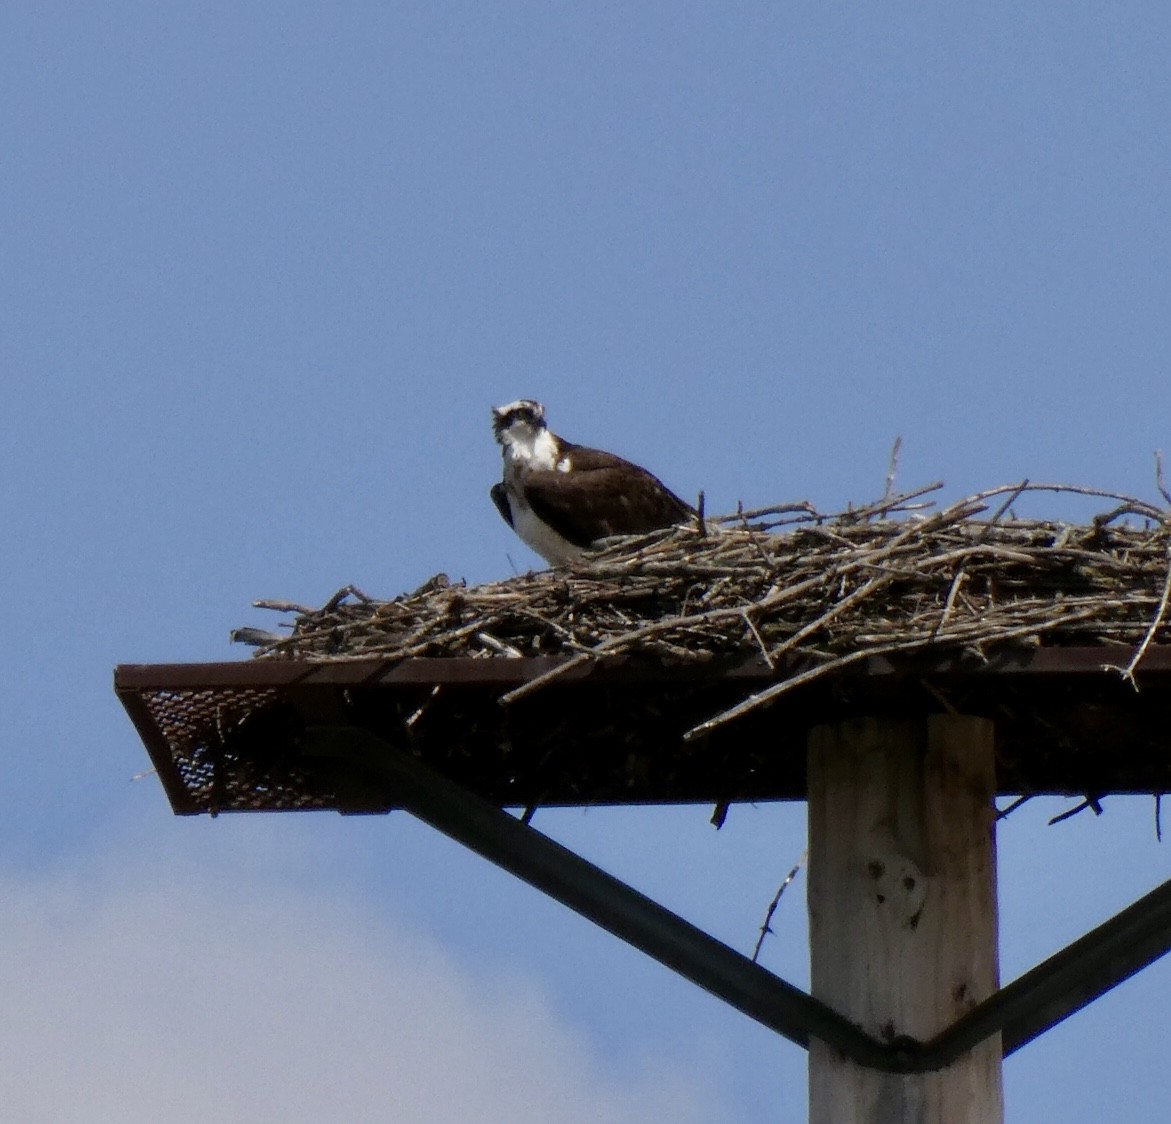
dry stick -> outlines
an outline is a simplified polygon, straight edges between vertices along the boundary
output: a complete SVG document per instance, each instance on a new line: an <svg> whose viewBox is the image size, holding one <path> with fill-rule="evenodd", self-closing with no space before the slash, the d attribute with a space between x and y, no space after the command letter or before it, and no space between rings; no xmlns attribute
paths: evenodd
<svg viewBox="0 0 1171 1124"><path fill-rule="evenodd" d="M934 643L945 626L953 610L954 604L965 577L965 568L966 562L962 561L955 571L945 602L944 607L939 620L932 632L929 640Z"/></svg>
<svg viewBox="0 0 1171 1124"><path fill-rule="evenodd" d="M439 640L446 642L465 638L484 628L486 623L482 620L477 620L451 631L438 635L434 635L395 652L392 658L399 659L422 654ZM489 618L489 623L494 623L497 618ZM370 653L358 653L359 657Z"/></svg>
<svg viewBox="0 0 1171 1124"><path fill-rule="evenodd" d="M772 561L765 550L763 545L758 536L752 534L752 530L749 526L747 520L742 517L741 521L745 532L749 533L749 540L760 560L764 565L767 571L772 568Z"/></svg>
<svg viewBox="0 0 1171 1124"><path fill-rule="evenodd" d="M883 496L883 500L888 499L892 493L902 441L901 435L897 435L894 441L890 452Z"/></svg>
<svg viewBox="0 0 1171 1124"><path fill-rule="evenodd" d="M944 485L942 481L937 481L911 492L899 494L873 502L860 508L845 511L825 518L832 521L861 522L869 519L874 515L886 513L903 508L910 501L942 489Z"/></svg>
<svg viewBox="0 0 1171 1124"><path fill-rule="evenodd" d="M345 586L338 590L326 604L325 609L333 609L338 607L348 596L352 595L364 604L370 604L372 599L370 598L354 585L350 584Z"/></svg>
<svg viewBox="0 0 1171 1124"><path fill-rule="evenodd" d="M738 510L734 513L713 517L712 522L720 523L731 522L739 522L744 519L755 519L780 514L801 513L810 519L833 518L829 515L823 515L817 511L809 501L802 501L795 503L773 505L747 511Z"/></svg>
<svg viewBox="0 0 1171 1124"><path fill-rule="evenodd" d="M946 552L921 558L911 558L917 567L932 569L944 567L954 561L965 561L983 556L1000 562L1009 561L1029 565L1036 561L1035 555L1019 549L1011 549L1000 545L975 543L961 546Z"/></svg>
<svg viewBox="0 0 1171 1124"><path fill-rule="evenodd" d="M414 726L441 693L441 685L435 685L428 696L410 716L405 719L404 726L408 731Z"/></svg>
<svg viewBox="0 0 1171 1124"><path fill-rule="evenodd" d="M583 652L501 696L499 700L501 705L507 706L543 687L590 659L606 654L620 654L620 649L628 649L636 642L683 625L739 617L743 607L737 606L710 610L685 618L673 617L651 623L631 633L623 634L604 641L588 652ZM965 500L900 533L874 552L866 562L889 556L905 545L909 539L948 519L953 519L969 506ZM826 579L823 573L794 586L788 587L756 603L754 608L759 611L797 598L809 590L821 586ZM838 575L844 575L861 567L865 561L859 560L839 566Z"/></svg>
<svg viewBox="0 0 1171 1124"><path fill-rule="evenodd" d="M314 615L318 611L304 606L295 602L280 600L263 599L252 601L252 607L282 612L292 612L304 616Z"/></svg>
<svg viewBox="0 0 1171 1124"><path fill-rule="evenodd" d="M507 706L528 694L539 689L555 679L559 678L576 667L597 658L597 648L587 651L578 653L562 663L545 672L517 688L502 695L498 701L502 706Z"/></svg>
<svg viewBox="0 0 1171 1124"><path fill-rule="evenodd" d="M475 638L487 647L506 658L523 658L523 653L512 645L498 639L485 631L475 633Z"/></svg>
<svg viewBox="0 0 1171 1124"><path fill-rule="evenodd" d="M1137 668L1164 619L1171 596L1171 549L1167 556L1167 571L1160 601L1154 618L1140 644L1126 668L1121 671L1122 677L1129 682L1136 692L1139 688L1135 674Z"/></svg>
<svg viewBox="0 0 1171 1124"><path fill-rule="evenodd" d="M906 642L858 650L807 670L773 685L757 693L688 730L683 736L683 740L691 741L741 716L749 711L806 682L864 659L898 650L907 646Z"/></svg>
<svg viewBox="0 0 1171 1124"><path fill-rule="evenodd" d="M518 608L513 611L519 616L529 618L556 633L569 648L580 651L589 651L590 649L581 644L573 632L569 629L531 608Z"/></svg>
<svg viewBox="0 0 1171 1124"><path fill-rule="evenodd" d="M776 665L767 648L756 626L751 617L749 609L745 609L742 614L745 622L748 628L755 640L760 650L762 656L770 670L775 670Z"/></svg>
<svg viewBox="0 0 1171 1124"><path fill-rule="evenodd" d="M897 494L855 509L834 513L822 513L806 500L796 504L776 505L715 517L713 522L738 522L745 519L750 520L776 514L803 513L807 519L813 522L841 520L847 518L854 520L866 517L879 511L892 510L922 496L941 490L945 486L941 480L906 493Z"/></svg>
<svg viewBox="0 0 1171 1124"><path fill-rule="evenodd" d="M1024 804L1033 798L1035 794L1030 793L1019 796L1002 809L997 810L995 818L998 821L1006 818Z"/></svg>
<svg viewBox="0 0 1171 1124"><path fill-rule="evenodd" d="M1030 483L1026 490L1030 492L1047 492L1057 494L1069 494L1097 498L1113 499L1123 503L1133 505L1136 513L1149 512L1152 518L1159 519L1164 515L1159 509L1133 497L1111 491L1076 485L1043 483ZM969 496L969 501L978 501L1014 491L1019 485L1004 485Z"/></svg>
<svg viewBox="0 0 1171 1124"><path fill-rule="evenodd" d="M763 922L760 928L758 937L751 960L756 963L764 941L767 935L774 932L771 928L771 922L783 894L787 888L793 881L807 860L808 850L805 850L780 885L768 908Z"/></svg>
<svg viewBox="0 0 1171 1124"><path fill-rule="evenodd" d="M1053 605L1040 602L1033 605L1014 605L1011 610L998 610L994 607L975 612L974 619L958 622L938 639L940 643L953 645L967 641L996 643L1004 639L1051 631L1056 627L1068 627L1074 622L1092 617L1097 610L1097 605L1074 602L1064 603L1065 613L1056 617L1052 616ZM885 632L877 628L867 633L855 633L848 638L851 644L877 644L895 641L926 647L922 628L915 626L916 620L901 628L892 627ZM929 619L932 614L923 614L924 619Z"/></svg>
<svg viewBox="0 0 1171 1124"><path fill-rule="evenodd" d="M1159 491L1166 502L1171 508L1171 493L1168 489L1165 482L1163 468L1163 455L1161 450L1155 451L1156 479L1156 484Z"/></svg>
<svg viewBox="0 0 1171 1124"><path fill-rule="evenodd" d="M812 525L801 529L794 534L798 536L812 537L831 541L838 545L852 550L856 547L856 543L845 535L839 533L829 527L820 525ZM792 541L802 541L799 537Z"/></svg>
<svg viewBox="0 0 1171 1124"><path fill-rule="evenodd" d="M911 491L885 496L866 505L843 512L833 518L840 518L865 516L907 505L911 501L942 490L944 486L943 481L934 481Z"/></svg>
<svg viewBox="0 0 1171 1124"><path fill-rule="evenodd" d="M979 541L985 541L1004 514L1008 511L1011 506L1028 487L1029 482L1027 477L1008 496L990 519Z"/></svg>
<svg viewBox="0 0 1171 1124"><path fill-rule="evenodd" d="M1157 514L1158 510L1136 501L1128 501L1121 504L1112 510L1094 517L1093 522L1096 529L1103 529L1122 517L1129 515L1139 515L1148 522L1157 520L1162 522L1162 516Z"/></svg>
<svg viewBox="0 0 1171 1124"><path fill-rule="evenodd" d="M802 684L821 677L864 659L922 647L923 639L917 636L909 639L885 644L877 644L858 649L772 685L690 729L683 735L684 741L690 741L742 716ZM1014 629L1007 629L990 636L979 636L982 643L997 643L1024 635L1035 634L1039 629L1050 630L1076 620L1083 619L1093 610L1084 610L1055 619L1046 626L1038 622L1031 622ZM956 637L944 638L950 641Z"/></svg>
<svg viewBox="0 0 1171 1124"><path fill-rule="evenodd" d="M1088 809L1092 809L1097 817L1103 813L1099 797L1087 796L1082 803L1051 818L1048 822L1049 827L1062 822Z"/></svg>
<svg viewBox="0 0 1171 1124"><path fill-rule="evenodd" d="M893 578L889 575L882 575L871 579L852 593L838 601L827 611L813 621L807 624L792 636L772 650L771 655L773 661L790 651L806 638L871 594L878 588L889 583Z"/></svg>
<svg viewBox="0 0 1171 1124"><path fill-rule="evenodd" d="M742 606L716 608L685 617L675 616L650 623L629 633L624 633L602 642L589 651L580 653L500 697L500 703L506 706L535 691L587 661L608 654L621 654L620 649L632 647L635 643L682 626L740 617L744 610ZM824 579L820 576L788 588L771 597L758 602L752 607L758 611L797 598L820 584Z"/></svg>

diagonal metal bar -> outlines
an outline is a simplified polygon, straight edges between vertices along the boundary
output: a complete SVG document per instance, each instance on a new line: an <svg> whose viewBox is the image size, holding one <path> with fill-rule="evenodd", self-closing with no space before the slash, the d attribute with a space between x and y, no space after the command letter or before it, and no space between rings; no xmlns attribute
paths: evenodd
<svg viewBox="0 0 1171 1124"><path fill-rule="evenodd" d="M1003 1054L1009 1055L1171 950L1171 880L1003 988L925 1044L909 1039L880 1042L820 1001L784 981L629 886L378 737L356 727L318 726L307 729L303 744L309 755L344 760L383 777L395 804L597 924L789 1040L807 1049L811 1036L825 1041L859 1064L888 1072L919 1073L942 1069L988 1036L1001 1032Z"/></svg>
<svg viewBox="0 0 1171 1124"><path fill-rule="evenodd" d="M739 953L506 812L447 780L435 771L380 738L356 727L317 726L308 728L303 744L309 755L347 760L386 779L393 803L559 901L784 1037L807 1048L811 1035L821 1039L864 1066L891 1071L906 1071L906 1052L876 1040L823 1003L782 980Z"/></svg>
<svg viewBox="0 0 1171 1124"><path fill-rule="evenodd" d="M915 1059L926 1068L939 1068L994 1032L1001 1031L1003 1052L1007 1056L1167 953L1171 948L1171 881L1166 882L1100 926L1008 984L933 1039L924 1044Z"/></svg>

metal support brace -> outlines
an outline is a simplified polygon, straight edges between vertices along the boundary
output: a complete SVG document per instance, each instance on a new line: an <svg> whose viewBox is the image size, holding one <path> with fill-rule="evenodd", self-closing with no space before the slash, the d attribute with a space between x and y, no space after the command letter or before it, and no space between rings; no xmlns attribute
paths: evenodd
<svg viewBox="0 0 1171 1124"><path fill-rule="evenodd" d="M924 1046L921 1056L933 1069L1000 1029L1004 1054L1011 1054L1171 950L1171 881L1167 881L1113 917L1002 988Z"/></svg>
<svg viewBox="0 0 1171 1124"><path fill-rule="evenodd" d="M349 762L386 780L388 800L609 931L792 1042L807 1048L812 1036L830 1044L861 1065L889 1072L918 1073L942 1069L986 1037L1000 1031L1006 1056L1171 950L1171 880L1005 987L925 1044L908 1038L889 1043L874 1038L830 1008L501 809L458 786L402 750L358 727L317 726L308 728L302 745L307 755Z"/></svg>

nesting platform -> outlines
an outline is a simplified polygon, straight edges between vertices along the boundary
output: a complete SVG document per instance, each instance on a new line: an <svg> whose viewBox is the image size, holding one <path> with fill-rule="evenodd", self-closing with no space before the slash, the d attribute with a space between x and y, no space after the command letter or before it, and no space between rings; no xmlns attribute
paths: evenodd
<svg viewBox="0 0 1171 1124"><path fill-rule="evenodd" d="M1092 489L1020 482L934 508L935 485L827 516L805 502L737 513L613 542L574 567L469 587L439 575L413 592L382 602L347 588L318 610L276 601L256 604L294 615L287 634L240 630L262 658L236 664L120 666L115 682L178 813L329 808L351 812L385 811L391 805L379 781L307 759L299 748L305 728L324 724L361 729L410 754L496 806L763 801L806 798L805 749L811 727L857 716L896 717L949 713L991 718L996 725L996 788L1003 793L1160 793L1171 789L1171 515L1145 501ZM1084 524L1015 519L1012 506L1040 493L1111 500L1112 509Z"/></svg>
<svg viewBox="0 0 1171 1124"><path fill-rule="evenodd" d="M143 739L176 814L312 809L380 813L392 807L378 780L303 759L298 748L305 727L321 724L356 726L410 752L445 776L497 806L529 807L592 804L712 803L805 799L806 739L812 726L857 715L919 716L950 711L995 719L997 735L997 787L1000 792L1087 795L1171 792L1171 646L1151 645L1137 674L1138 691L1114 669L1125 665L1126 650L1059 647L1006 652L975 667L958 658L873 657L782 695L770 705L686 742L683 735L712 713L775 682L785 673L758 660L684 665L627 657L580 665L508 707L500 697L565 661L554 658L413 658L398 662L262 660L207 664L123 665L116 669L116 689Z"/></svg>
<svg viewBox="0 0 1171 1124"><path fill-rule="evenodd" d="M926 512L921 491L829 516L795 504L670 529L601 549L581 566L468 588L440 577L389 602L346 589L320 609L263 602L295 617L286 635L245 628L236 637L259 646L258 660L206 664L120 665L114 683L177 814L325 809L352 815L405 809L811 1052L811 1118L818 1121L875 1120L870 1103L904 1106L887 1120L1000 1120L1000 1060L1171 948L1171 881L1005 987L996 984L993 794L1068 794L1093 807L1106 794L1171 792L1171 514L1148 504L1099 491L1018 484ZM809 799L813 994L807 995L530 827L529 812L545 806L711 804L717 824L731 803ZM1086 525L1014 519L1011 506L1032 490L1110 498L1116 506Z"/></svg>

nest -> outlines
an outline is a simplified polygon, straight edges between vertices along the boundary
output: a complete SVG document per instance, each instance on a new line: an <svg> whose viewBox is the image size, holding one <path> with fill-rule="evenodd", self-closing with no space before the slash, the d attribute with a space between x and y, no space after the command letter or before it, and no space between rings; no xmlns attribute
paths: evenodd
<svg viewBox="0 0 1171 1124"><path fill-rule="evenodd" d="M872 656L899 653L961 653L978 661L1007 646L1098 645L1114 647L1113 667L1130 680L1150 643L1171 638L1165 621L1171 589L1171 514L1136 498L1066 485L1033 485L1026 483L985 491L941 508L929 498L939 484L833 514L822 514L806 502L746 511L639 536L610 540L579 565L469 587L439 574L417 590L388 601L373 599L348 586L318 610L271 600L255 604L295 615L288 636L242 629L234 637L257 645L260 658L398 660L418 656L501 658L556 655L570 657L505 697L505 702L531 692L583 661L637 655L696 663L722 657L759 657L778 673L775 684L690 731L697 735L802 684ZM1039 492L1098 497L1112 502L1112 509L1084 524L1014 517L1011 509L1025 494Z"/></svg>

